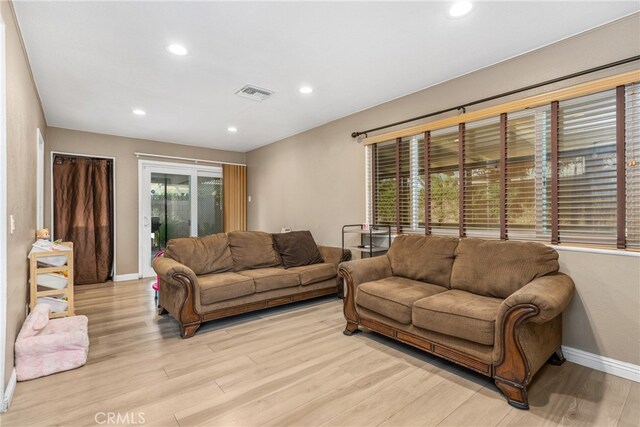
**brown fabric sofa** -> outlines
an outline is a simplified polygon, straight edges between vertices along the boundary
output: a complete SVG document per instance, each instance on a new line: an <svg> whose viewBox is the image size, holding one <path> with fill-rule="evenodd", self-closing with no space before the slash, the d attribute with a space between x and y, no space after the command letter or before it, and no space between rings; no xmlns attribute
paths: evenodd
<svg viewBox="0 0 640 427"><path fill-rule="evenodd" d="M200 238L193 237L174 239L169 242L164 255L154 260L153 267L160 278L160 314L168 312L180 323L180 333L183 338L192 337L203 322L242 313L335 293L342 291L342 281L337 274L337 267L340 262L351 258L351 252L344 252L339 248L317 246L324 262L284 269L270 233L241 231L213 235Z"/></svg>
<svg viewBox="0 0 640 427"><path fill-rule="evenodd" d="M345 334L350 335L362 326L462 365L493 378L512 406L528 409L527 387L533 375L547 362L562 363L564 359L561 351L562 331L562 312L574 295L574 282L567 276L559 272L558 255L555 250L538 243L411 235L397 236L385 256L340 263L339 274L346 280L347 292L344 302L344 314L347 321Z"/></svg>

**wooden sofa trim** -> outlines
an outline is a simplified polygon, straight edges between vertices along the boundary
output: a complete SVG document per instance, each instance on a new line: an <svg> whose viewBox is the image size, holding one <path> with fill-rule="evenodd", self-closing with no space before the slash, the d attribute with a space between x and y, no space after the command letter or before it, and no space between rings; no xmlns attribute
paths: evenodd
<svg viewBox="0 0 640 427"><path fill-rule="evenodd" d="M360 317L360 325L368 329L397 340L442 358L463 366L490 377L492 376L492 365L479 360L444 345L439 344L426 339L380 323L374 320Z"/></svg>
<svg viewBox="0 0 640 427"><path fill-rule="evenodd" d="M338 293L338 287L331 287L323 289L308 291L287 296L281 296L264 300L221 309L203 314L199 313L195 310L195 296L194 285L186 274L176 273L172 277L186 288L185 298L180 305L179 313L171 313L178 322L180 326L180 336L183 338L189 338L193 336L203 322L277 306L295 302ZM160 307L159 314L166 314L166 309Z"/></svg>
<svg viewBox="0 0 640 427"><path fill-rule="evenodd" d="M347 269L340 268L338 273L346 282L347 295L345 296L343 311L347 324L343 334L350 335L359 331L359 325L366 328L415 347L473 370L494 379L496 386L505 396L509 404L520 409L529 409L528 397L526 388L531 379L530 364L523 349L518 337L518 329L525 321L539 313L539 308L532 304L518 304L507 311L502 325L503 351L500 362L493 364L488 364L458 350L400 330L374 320L361 317L357 312L355 306L355 289L352 276ZM550 363L559 364L565 361L560 348L551 356Z"/></svg>

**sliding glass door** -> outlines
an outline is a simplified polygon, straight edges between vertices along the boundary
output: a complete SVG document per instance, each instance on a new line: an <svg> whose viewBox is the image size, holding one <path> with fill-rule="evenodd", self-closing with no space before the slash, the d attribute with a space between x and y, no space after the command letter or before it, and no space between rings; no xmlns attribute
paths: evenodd
<svg viewBox="0 0 640 427"><path fill-rule="evenodd" d="M141 253L141 267L144 277L153 276L152 261L158 252L164 250L169 240L177 237L202 236L223 232L222 215L222 168L210 167L192 167L188 165L159 164L155 162L141 161L140 201L142 214L140 227Z"/></svg>

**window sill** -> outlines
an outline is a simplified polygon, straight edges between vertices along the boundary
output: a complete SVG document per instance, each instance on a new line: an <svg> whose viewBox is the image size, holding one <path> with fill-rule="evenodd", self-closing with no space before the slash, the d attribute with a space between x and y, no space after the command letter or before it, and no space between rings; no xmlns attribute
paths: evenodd
<svg viewBox="0 0 640 427"><path fill-rule="evenodd" d="M547 245L558 251L580 252L589 253L611 255L621 256L640 257L640 252L633 250L609 249L600 248L592 247L570 246L556 245Z"/></svg>

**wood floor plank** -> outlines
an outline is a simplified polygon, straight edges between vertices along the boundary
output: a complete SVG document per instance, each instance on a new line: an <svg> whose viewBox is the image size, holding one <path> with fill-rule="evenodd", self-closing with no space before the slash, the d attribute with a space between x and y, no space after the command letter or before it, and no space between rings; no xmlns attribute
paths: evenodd
<svg viewBox="0 0 640 427"><path fill-rule="evenodd" d="M482 388L459 406L448 416L437 425L440 426L461 426L476 427L495 426L510 412L511 407L505 404L505 400L493 383L489 383Z"/></svg>
<svg viewBox="0 0 640 427"><path fill-rule="evenodd" d="M441 384L450 373L442 370L438 365L425 364L421 369L417 369L399 380L391 386L384 389L332 418L323 424L327 426L369 426L378 425L403 408L411 403L427 391Z"/></svg>
<svg viewBox="0 0 640 427"><path fill-rule="evenodd" d="M576 395L572 399L569 407L558 425L563 426L579 426L598 425L607 426L616 425L622 413L631 385L631 381L597 371L592 370L590 374Z"/></svg>
<svg viewBox="0 0 640 427"><path fill-rule="evenodd" d="M636 427L640 425L640 383L632 383L626 399L624 407L618 422L618 425L622 427Z"/></svg>
<svg viewBox="0 0 640 427"><path fill-rule="evenodd" d="M477 377L453 375L447 377L436 387L431 388L419 397L404 407L380 424L382 426L431 426L436 425L442 421L471 396L478 392L488 381L487 379L481 379Z"/></svg>
<svg viewBox="0 0 640 427"><path fill-rule="evenodd" d="M370 396L387 387L410 373L413 368L405 363L398 361L394 362L390 361L381 365L352 381L341 385L337 388L322 396L292 410L282 416L273 419L263 424L267 426L302 426L319 425L329 420L334 416L347 410Z"/></svg>

